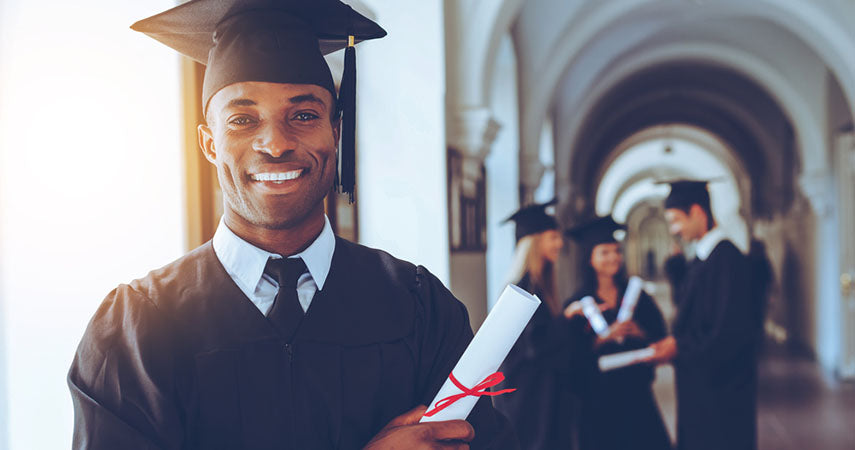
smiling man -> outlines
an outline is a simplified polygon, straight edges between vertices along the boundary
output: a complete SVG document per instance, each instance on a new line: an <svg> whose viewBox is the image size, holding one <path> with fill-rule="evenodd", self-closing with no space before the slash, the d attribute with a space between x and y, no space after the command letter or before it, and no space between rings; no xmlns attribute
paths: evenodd
<svg viewBox="0 0 855 450"><path fill-rule="evenodd" d="M381 28L337 0L288 1L254 0L194 0L135 24L134 28L208 65L202 90L206 123L198 127L199 143L206 158L216 167L224 199L224 215L212 241L143 278L117 287L101 304L83 336L68 377L75 409L74 449L146 449L517 448L513 431L484 397L466 420L418 424L420 417L473 336L464 306L426 269L334 236L324 212L324 199L336 179L339 134L352 141L352 115L341 125L339 110L352 111L352 90L338 97L322 53L386 34ZM342 164L341 179L352 178L352 164Z"/></svg>
<svg viewBox="0 0 855 450"><path fill-rule="evenodd" d="M670 279L677 312L672 329L672 335L652 345L655 353L650 362L663 363L670 362L674 364L677 399L677 449L682 450L755 449L757 444L756 431L756 338L759 334L756 301L751 295L749 272L746 258L716 225L706 181L681 180L670 183L671 191L665 201L665 216L671 234L678 236L685 242L695 242L695 258L688 262L681 254L674 254L666 263L666 271Z"/></svg>

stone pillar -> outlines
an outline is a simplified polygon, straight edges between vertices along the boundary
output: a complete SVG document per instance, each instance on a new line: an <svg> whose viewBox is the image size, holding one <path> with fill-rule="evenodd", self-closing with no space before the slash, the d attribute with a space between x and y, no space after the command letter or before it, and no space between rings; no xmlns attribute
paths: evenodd
<svg viewBox="0 0 855 450"><path fill-rule="evenodd" d="M529 204L534 202L534 193L540 185L543 176L548 168L542 163L537 153L525 152L521 152L520 157L520 204L523 205Z"/></svg>
<svg viewBox="0 0 855 450"><path fill-rule="evenodd" d="M449 148L457 152L463 159L462 171L463 181L463 195L469 198L475 198L477 184L481 181L484 162L489 153L500 127L499 123L493 119L491 112L486 108L468 108L452 112L447 117L447 139Z"/></svg>
<svg viewBox="0 0 855 450"><path fill-rule="evenodd" d="M811 259L802 262L804 267L811 268L811 281L808 298L801 300L812 303L813 308L804 308L807 313L813 312L812 321L808 322L810 326L809 342L823 368L830 371L836 370L840 359L840 316L839 263L839 249L838 226L836 212L834 179L831 170L822 170L803 174L799 180L799 184L814 213L813 251L805 254Z"/></svg>
<svg viewBox="0 0 855 450"><path fill-rule="evenodd" d="M855 379L855 235L855 168L855 133L850 132L839 135L835 141L835 165L837 184L837 197L840 258L839 283L841 305L841 354L838 372L841 377L847 379Z"/></svg>
<svg viewBox="0 0 855 450"><path fill-rule="evenodd" d="M449 219L451 242L450 265L450 289L467 307L473 329L477 329L486 317L487 311L486 230L485 166L484 162L501 127L486 107L465 108L450 112L447 116L447 139L449 151Z"/></svg>

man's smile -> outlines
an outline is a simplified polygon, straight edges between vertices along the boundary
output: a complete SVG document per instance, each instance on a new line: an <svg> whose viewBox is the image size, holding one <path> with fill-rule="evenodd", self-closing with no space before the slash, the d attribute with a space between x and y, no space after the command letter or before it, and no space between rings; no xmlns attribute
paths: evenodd
<svg viewBox="0 0 855 450"><path fill-rule="evenodd" d="M296 170L272 172L262 172L250 174L250 179L254 181L267 182L272 182L276 184L281 184L287 181L296 179L301 176L304 170L302 169L296 169Z"/></svg>

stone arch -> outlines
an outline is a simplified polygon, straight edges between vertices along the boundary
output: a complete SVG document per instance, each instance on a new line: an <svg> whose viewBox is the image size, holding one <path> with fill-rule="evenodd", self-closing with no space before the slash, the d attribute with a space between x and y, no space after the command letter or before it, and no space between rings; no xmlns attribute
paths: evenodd
<svg viewBox="0 0 855 450"><path fill-rule="evenodd" d="M820 7L809 2L746 2L741 4L728 4L725 11L718 11L718 15L753 17L765 18L773 21L805 43L825 61L841 84L850 105L855 105L855 60L848 56L855 53L851 41L839 24L827 17ZM626 16L647 6L649 2L635 1L619 3L601 2L583 17L575 21L569 21L565 30L556 41L564 45L553 45L555 58L551 59L547 67L536 69L539 78L523 108L522 143L523 148L536 148L539 125L544 119L551 104L551 97L556 90L562 76L574 60L597 35ZM774 74L769 78L763 78L762 84L782 85L780 75L774 76L775 71L763 70L765 75ZM784 96L791 97L792 89L783 89ZM799 109L786 108L792 111ZM817 170L825 170L820 166Z"/></svg>

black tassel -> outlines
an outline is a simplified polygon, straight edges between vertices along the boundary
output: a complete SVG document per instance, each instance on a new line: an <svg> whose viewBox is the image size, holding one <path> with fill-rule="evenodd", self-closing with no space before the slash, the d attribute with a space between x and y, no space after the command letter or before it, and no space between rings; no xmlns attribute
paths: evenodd
<svg viewBox="0 0 855 450"><path fill-rule="evenodd" d="M348 194L350 203L354 202L355 182L355 122L356 88L355 46L351 45L345 49L344 69L339 94L339 101L342 114L341 164L340 185L342 192Z"/></svg>

